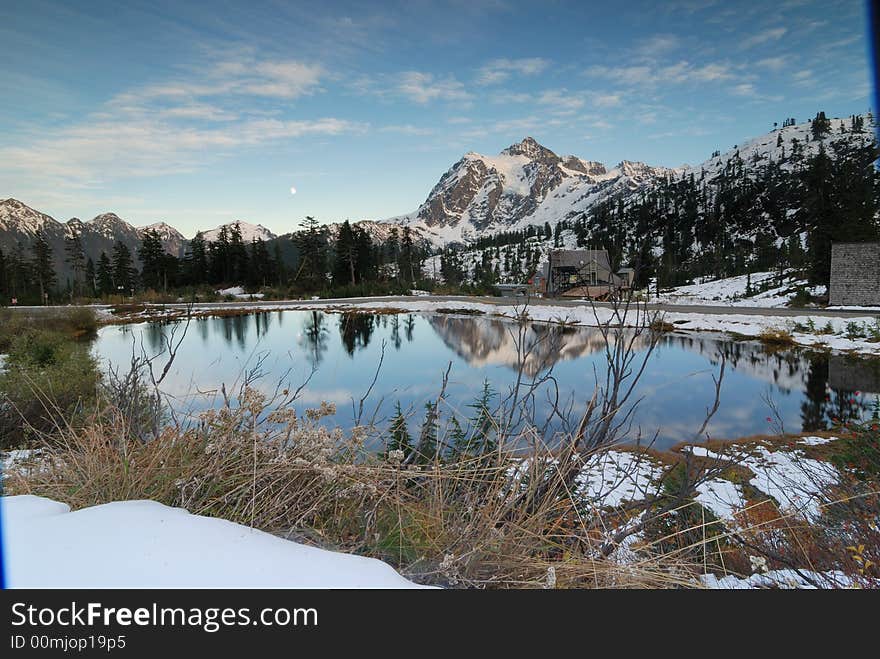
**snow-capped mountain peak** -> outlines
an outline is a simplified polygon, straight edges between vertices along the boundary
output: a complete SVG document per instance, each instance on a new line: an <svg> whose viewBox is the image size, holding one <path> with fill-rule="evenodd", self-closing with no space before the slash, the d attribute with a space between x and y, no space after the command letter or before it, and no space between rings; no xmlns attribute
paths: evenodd
<svg viewBox="0 0 880 659"><path fill-rule="evenodd" d="M624 161L610 171L600 162L585 160L572 155L562 158L530 136L506 148L496 157L469 152L446 172L416 212L394 220L422 227L439 244L450 242L465 242L478 235L522 227L531 224L555 224L560 220L578 213L599 200L620 194L631 194L657 179L668 175L669 170L649 166L643 163Z"/></svg>
<svg viewBox="0 0 880 659"><path fill-rule="evenodd" d="M266 241L277 237L275 234L261 224L253 224L240 220L218 226L214 229L203 232L203 238L208 242L213 242L217 240L223 227L226 227L228 231L232 229L234 225L238 225L243 243L249 243L254 240L259 239Z"/></svg>
<svg viewBox="0 0 880 659"><path fill-rule="evenodd" d="M33 236L55 222L53 218L34 209L14 198L9 198L0 202L0 228L9 231L15 230Z"/></svg>
<svg viewBox="0 0 880 659"><path fill-rule="evenodd" d="M517 155L524 156L530 160L551 159L558 159L558 156L549 149L537 142L533 137L527 136L521 141L512 145L501 151L501 155Z"/></svg>

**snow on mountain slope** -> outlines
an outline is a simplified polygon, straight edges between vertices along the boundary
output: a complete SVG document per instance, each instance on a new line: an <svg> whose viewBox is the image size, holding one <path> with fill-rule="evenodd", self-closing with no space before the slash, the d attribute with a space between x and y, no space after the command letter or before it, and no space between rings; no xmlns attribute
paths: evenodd
<svg viewBox="0 0 880 659"><path fill-rule="evenodd" d="M13 198L0 201L0 231L18 232L34 236L40 231L50 226L59 224L53 218L30 207L18 200Z"/></svg>
<svg viewBox="0 0 880 659"><path fill-rule="evenodd" d="M472 152L468 153L443 175L426 200L416 212L388 220L421 228L437 245L452 242L466 242L480 235L547 222L554 224L560 220L580 213L599 201L612 196L632 194L660 178L671 175L675 171L625 160L610 170L600 163L581 159L575 156L560 157L528 136L522 141L509 147L496 156L487 156Z"/></svg>
<svg viewBox="0 0 880 659"><path fill-rule="evenodd" d="M241 220L218 226L219 227L203 232L204 239L208 242L212 242L216 241L223 226L230 230L236 223L240 227L243 242L248 243L256 239L261 239L265 241L273 239L277 237L275 234L261 224L252 224Z"/></svg>

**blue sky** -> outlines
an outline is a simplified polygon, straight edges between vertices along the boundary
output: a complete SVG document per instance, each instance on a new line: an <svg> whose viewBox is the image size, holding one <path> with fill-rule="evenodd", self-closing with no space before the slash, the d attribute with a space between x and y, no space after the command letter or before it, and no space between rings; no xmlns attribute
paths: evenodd
<svg viewBox="0 0 880 659"><path fill-rule="evenodd" d="M832 117L867 111L873 104L865 2L792 0L773 3L682 0L675 2L516 2L508 0L373 2L120 2L5 1L0 10L0 198L15 197L62 220L113 211L137 225L166 220L187 235L237 218L264 224L277 233L293 230L306 214L325 221L389 217L415 210L443 172L468 150L492 154L530 134L556 152L614 164L625 158L670 166L701 161L792 116L801 122L821 109Z"/></svg>

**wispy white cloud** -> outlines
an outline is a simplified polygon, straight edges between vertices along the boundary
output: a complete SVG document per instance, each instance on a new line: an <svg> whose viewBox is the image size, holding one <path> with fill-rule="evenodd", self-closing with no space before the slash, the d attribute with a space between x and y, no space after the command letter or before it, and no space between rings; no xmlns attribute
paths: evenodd
<svg viewBox="0 0 880 659"><path fill-rule="evenodd" d="M537 102L542 105L548 106L552 112L561 113L572 113L582 108L586 104L583 95L569 92L566 88L558 89L545 90L538 95Z"/></svg>
<svg viewBox="0 0 880 659"><path fill-rule="evenodd" d="M747 49L781 39L789 30L785 27L780 26L761 31L743 40L740 45L742 49Z"/></svg>
<svg viewBox="0 0 880 659"><path fill-rule="evenodd" d="M755 96L757 92L753 84L749 83L743 83L732 87L731 93L738 96Z"/></svg>
<svg viewBox="0 0 880 659"><path fill-rule="evenodd" d="M776 103L783 100L783 96L777 94L775 95L761 93L753 83L739 83L729 90L732 95L746 98L757 101L767 101Z"/></svg>
<svg viewBox="0 0 880 659"><path fill-rule="evenodd" d="M99 186L112 179L193 171L222 154L236 148L260 145L278 140L299 138L311 135L335 135L364 131L367 125L335 118L324 118L309 120L288 120L261 118L228 122L217 128L205 128L182 125L158 118L134 119L129 116L113 120L87 121L43 134L21 145L0 148L0 169L13 167L18 171L28 171L45 181L68 186Z"/></svg>
<svg viewBox="0 0 880 659"><path fill-rule="evenodd" d="M478 70L476 81L478 85L486 85L497 84L509 80L511 76L517 74L525 76L531 76L543 72L551 62L545 58L531 58L512 59L502 58L496 59L486 64Z"/></svg>
<svg viewBox="0 0 880 659"><path fill-rule="evenodd" d="M471 94L467 92L463 84L451 76L437 78L434 74L416 71L408 71L400 74L396 77L395 89L399 94L416 103L423 105L435 100L446 101L466 101L471 98Z"/></svg>
<svg viewBox="0 0 880 659"><path fill-rule="evenodd" d="M788 56L784 55L765 58L757 61L756 66L773 71L779 71L785 68L788 63Z"/></svg>
<svg viewBox="0 0 880 659"><path fill-rule="evenodd" d="M814 85L816 82L813 76L813 71L810 69L803 69L805 70L798 71L793 74L793 85L801 87L806 87Z"/></svg>
<svg viewBox="0 0 880 659"><path fill-rule="evenodd" d="M195 171L204 165L241 148L318 135L326 136L365 131L365 123L332 117L291 118L290 101L319 92L326 73L322 65L289 59L261 59L248 52L217 58L169 79L131 87L118 93L77 122L60 123L48 130L21 131L14 142L0 148L0 168L28 172L35 178L71 189L100 187L115 179ZM269 106L259 102L269 99Z"/></svg>
<svg viewBox="0 0 880 659"><path fill-rule="evenodd" d="M500 104L525 103L535 100L534 94L522 92L499 91L494 92L489 96L489 100L493 103Z"/></svg>
<svg viewBox="0 0 880 659"><path fill-rule="evenodd" d="M258 60L251 56L244 56L239 59L230 59L213 62L188 77L155 83L128 90L110 100L110 106L125 108L159 102L180 102L203 98L223 96L243 96L293 99L314 93L320 88L319 83L326 72L321 65L294 60Z"/></svg>
<svg viewBox="0 0 880 659"><path fill-rule="evenodd" d="M636 54L650 58L654 58L668 53L679 48L681 41L677 36L670 34L653 35L646 39L639 44L636 49Z"/></svg>
<svg viewBox="0 0 880 659"><path fill-rule="evenodd" d="M632 86L655 86L663 84L682 84L692 82L711 82L735 79L737 75L728 64L717 62L711 62L703 64L694 64L686 60L680 60L672 64L663 66L647 65L642 64L638 65L609 66L601 65L589 67L585 72L587 76L609 79L621 85Z"/></svg>
<svg viewBox="0 0 880 659"><path fill-rule="evenodd" d="M380 128L380 132L389 133L394 133L413 136L423 136L432 134L434 132L429 128L416 126L411 124L403 124L401 125L388 125Z"/></svg>
<svg viewBox="0 0 880 659"><path fill-rule="evenodd" d="M620 105L621 101L621 95L616 93L596 93L591 96L591 102L597 107L601 108L614 107Z"/></svg>

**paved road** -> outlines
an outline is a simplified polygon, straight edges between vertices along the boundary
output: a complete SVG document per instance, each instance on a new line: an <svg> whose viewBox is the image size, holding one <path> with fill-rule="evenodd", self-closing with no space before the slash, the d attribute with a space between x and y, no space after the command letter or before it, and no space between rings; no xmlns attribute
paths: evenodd
<svg viewBox="0 0 880 659"><path fill-rule="evenodd" d="M457 302L471 302L500 305L524 304L524 298L480 297L458 296L392 296L390 297L371 297L311 300L277 300L200 303L195 305L196 308L212 307L233 308L259 307L267 305L300 307L333 303L343 304L372 303L380 307L383 303L426 301L448 303L452 305ZM652 310L680 313L696 313L712 315L749 315L783 317L798 316L831 317L853 317L880 316L879 311L849 311L803 308L775 308L709 305L649 304L648 308ZM536 306L578 307L590 304L581 300L537 298L531 298L528 304ZM17 307L31 311L44 310L47 314L66 307ZM185 308L185 304L167 304L167 308ZM596 307L611 307L609 303L595 302Z"/></svg>

